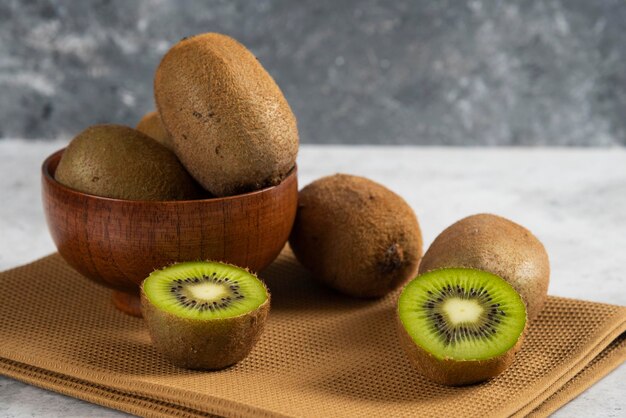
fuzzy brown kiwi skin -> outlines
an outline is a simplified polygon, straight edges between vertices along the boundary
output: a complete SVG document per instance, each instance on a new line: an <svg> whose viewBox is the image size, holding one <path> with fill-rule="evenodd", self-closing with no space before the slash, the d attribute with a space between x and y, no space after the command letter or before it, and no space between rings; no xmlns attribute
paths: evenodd
<svg viewBox="0 0 626 418"><path fill-rule="evenodd" d="M187 38L174 45L163 58L156 72L154 82L155 101L164 125L171 137L174 150L185 166L201 185L215 196L228 196L278 184L284 179L295 165L299 141L296 119L281 90L252 53L237 41L227 36L215 33L207 33Z"/></svg>
<svg viewBox="0 0 626 418"><path fill-rule="evenodd" d="M219 370L233 365L244 359L253 348L263 332L265 324L270 308L270 295L266 288L268 299L255 310L232 318L205 320L182 318L158 308L148 300L142 285L141 290L141 308L143 317L154 345L172 364L182 368L202 370Z"/></svg>
<svg viewBox="0 0 626 418"><path fill-rule="evenodd" d="M175 154L143 133L129 127L118 125L107 124L88 127L73 139L64 152L55 173L55 179L61 184L82 192L104 197L132 200L184 200L197 198L202 192L198 185L178 160Z"/></svg>
<svg viewBox="0 0 626 418"><path fill-rule="evenodd" d="M173 151L170 137L162 123L160 116L157 111L152 111L145 114L137 124L136 129L141 132L154 139L162 145Z"/></svg>
<svg viewBox="0 0 626 418"><path fill-rule="evenodd" d="M485 381L499 375L513 363L515 355L521 347L526 333L527 323L517 342L511 349L499 356L486 360L468 360L460 361L449 359L439 359L434 356L415 343L403 325L398 315L396 315L400 342L410 362L423 376L436 383L449 386L462 386Z"/></svg>
<svg viewBox="0 0 626 418"><path fill-rule="evenodd" d="M415 276L422 252L422 238L418 220L410 206L399 196L383 186L365 178L342 174L320 178L299 192L299 206L289 242L298 260L313 273L314 278L347 295L366 298L382 297Z"/></svg>
<svg viewBox="0 0 626 418"><path fill-rule="evenodd" d="M542 309L547 298L550 270L548 255L542 243L527 229L505 218L491 214L478 214L461 219L443 231L430 246L422 259L419 269L419 274L442 268L464 267L487 271L503 278L521 295L526 305L529 320L533 321Z"/></svg>

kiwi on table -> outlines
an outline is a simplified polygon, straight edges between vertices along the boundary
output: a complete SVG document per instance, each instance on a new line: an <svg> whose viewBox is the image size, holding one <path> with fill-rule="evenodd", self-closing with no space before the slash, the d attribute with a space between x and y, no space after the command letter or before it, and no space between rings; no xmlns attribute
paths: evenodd
<svg viewBox="0 0 626 418"><path fill-rule="evenodd" d="M160 116L157 111L152 111L145 114L137 124L136 129L154 139L162 145L172 150L172 146L170 137L162 123Z"/></svg>
<svg viewBox="0 0 626 418"><path fill-rule="evenodd" d="M496 376L506 369L513 362L515 354L521 346L525 332L527 319L525 305L519 294L503 279L491 273L472 269L449 268L432 271L419 276L406 285L399 298L397 307L400 341L411 362L424 376L437 383L455 386L480 382Z"/></svg>
<svg viewBox="0 0 626 418"><path fill-rule="evenodd" d="M280 183L294 167L298 149L298 131L295 117L281 90L252 53L237 41L225 35L214 33L206 33L184 39L171 48L163 58L155 74L154 88L157 107L162 120L171 137L173 148L183 164L202 186L216 196L226 196L250 191Z"/></svg>
<svg viewBox="0 0 626 418"><path fill-rule="evenodd" d="M346 294L359 297L380 297L395 289L415 275L422 253L422 240L420 227L416 215L408 204L399 196L383 186L366 178L350 175L338 174L316 180L300 191L298 199L298 210L289 241L296 257L302 264L313 272L314 276L329 286Z"/></svg>
<svg viewBox="0 0 626 418"><path fill-rule="evenodd" d="M82 192L104 197L135 200L171 200L192 199L199 195L200 188L179 161L174 153L139 131L125 126L113 125L96 125L86 129L73 139L63 153L55 173L55 179L62 184Z"/></svg>
<svg viewBox="0 0 626 418"><path fill-rule="evenodd" d="M247 270L231 265L218 262L183 262L151 273L141 285L141 304L142 314L156 348L177 366L194 369L221 369L239 362L247 356L261 335L270 307L270 295L263 282Z"/></svg>
<svg viewBox="0 0 626 418"><path fill-rule="evenodd" d="M532 321L541 310L547 298L550 270L548 255L542 243L527 229L505 218L490 214L477 214L465 218L455 223L443 231L433 242L422 259L419 270L420 273L446 267L465 267L488 271L501 277L510 283L521 295L527 305L528 317Z"/></svg>

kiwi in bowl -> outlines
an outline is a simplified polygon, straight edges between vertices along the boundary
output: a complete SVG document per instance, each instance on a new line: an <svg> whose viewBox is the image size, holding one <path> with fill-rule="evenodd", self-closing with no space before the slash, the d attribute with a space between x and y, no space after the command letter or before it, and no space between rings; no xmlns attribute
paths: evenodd
<svg viewBox="0 0 626 418"><path fill-rule="evenodd" d="M216 33L205 33L183 39L167 52L158 66L154 80L155 101L163 124L170 136L172 148L196 180L214 196L229 196L279 184L291 171L295 165L299 142L296 119L280 88L251 51L231 37Z"/></svg>
<svg viewBox="0 0 626 418"><path fill-rule="evenodd" d="M84 130L71 141L62 156L55 172L55 180L64 185L78 191L104 197L134 200L188 200L201 196L201 189L172 152L146 135L137 130L122 125L95 125Z"/></svg>
<svg viewBox="0 0 626 418"><path fill-rule="evenodd" d="M157 111L151 111L142 116L136 127L137 130L147 135L169 149L172 149L171 137L166 130Z"/></svg>

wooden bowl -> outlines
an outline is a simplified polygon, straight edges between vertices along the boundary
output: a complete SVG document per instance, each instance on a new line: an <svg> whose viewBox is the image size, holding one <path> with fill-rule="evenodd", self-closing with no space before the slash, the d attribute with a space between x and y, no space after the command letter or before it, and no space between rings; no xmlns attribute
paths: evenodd
<svg viewBox="0 0 626 418"><path fill-rule="evenodd" d="M182 201L141 201L106 198L83 193L62 185L54 179L54 174L64 149L45 159L42 168L42 194L47 223L60 255L76 270L91 280L114 289L113 300L118 309L139 317L138 286L151 272L174 262L192 260L220 260L257 271L266 267L276 258L287 241L297 211L297 173L295 168L281 184L253 192L229 197Z"/></svg>

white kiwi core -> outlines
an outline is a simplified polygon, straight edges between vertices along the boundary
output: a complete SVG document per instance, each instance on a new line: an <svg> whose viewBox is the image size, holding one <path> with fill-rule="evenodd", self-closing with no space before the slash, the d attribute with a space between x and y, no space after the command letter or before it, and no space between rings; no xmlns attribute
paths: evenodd
<svg viewBox="0 0 626 418"><path fill-rule="evenodd" d="M230 295L225 286L221 284L207 282L189 286L187 289L193 298L201 300L218 300L223 297L229 296Z"/></svg>
<svg viewBox="0 0 626 418"><path fill-rule="evenodd" d="M442 309L448 317L451 323L455 325L463 323L473 323L479 320L484 311L483 307L475 300L456 298L451 298L444 302Z"/></svg>

